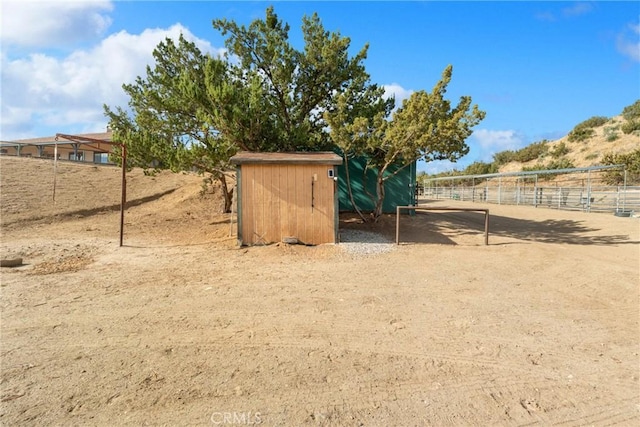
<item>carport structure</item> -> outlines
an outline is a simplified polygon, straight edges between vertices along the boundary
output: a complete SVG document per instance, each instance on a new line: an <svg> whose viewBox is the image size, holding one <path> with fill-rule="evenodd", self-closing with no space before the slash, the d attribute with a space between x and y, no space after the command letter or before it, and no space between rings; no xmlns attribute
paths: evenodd
<svg viewBox="0 0 640 427"><path fill-rule="evenodd" d="M98 164L110 164L108 157L111 153L113 144L111 131L99 133L93 133L74 135L58 134L54 136L0 142L0 147L2 155L12 155L20 157L27 157L46 158Z"/></svg>
<svg viewBox="0 0 640 427"><path fill-rule="evenodd" d="M105 161L109 155L114 155L113 146L120 147L120 153L122 169L121 191L119 245L123 247L124 223L124 211L126 203L126 146L120 142L114 141L112 131L102 133L84 134L75 135L58 133L53 137L36 138L11 141L1 141L0 146L3 155L13 155L19 157L30 157L52 159L54 164L53 197L55 202L57 163L61 153L73 153L73 157L69 155L69 160L82 163L97 163L104 164L109 162ZM85 156L80 157L79 152L94 152L94 158L92 162L87 161ZM95 153L100 153L101 161L95 162ZM10 153L11 148L14 152Z"/></svg>

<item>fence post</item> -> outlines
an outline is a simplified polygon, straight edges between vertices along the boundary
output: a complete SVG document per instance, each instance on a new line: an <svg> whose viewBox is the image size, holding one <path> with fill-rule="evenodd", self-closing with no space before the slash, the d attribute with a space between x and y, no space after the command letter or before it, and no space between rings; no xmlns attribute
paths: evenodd
<svg viewBox="0 0 640 427"><path fill-rule="evenodd" d="M400 206L397 206L396 211L396 245L399 245L399 234L400 216Z"/></svg>
<svg viewBox="0 0 640 427"><path fill-rule="evenodd" d="M627 183L627 170L625 165L624 172L624 180L623 184L624 188L623 193L623 204L622 209L624 213L626 207L626 203Z"/></svg>
<svg viewBox="0 0 640 427"><path fill-rule="evenodd" d="M475 177L473 177L472 180L472 202L475 202L475 194L476 190L475 185Z"/></svg>
<svg viewBox="0 0 640 427"><path fill-rule="evenodd" d="M587 173L587 204L586 209L587 207L587 212L590 212L591 208L591 192L592 194L591 185L591 173L590 169Z"/></svg>

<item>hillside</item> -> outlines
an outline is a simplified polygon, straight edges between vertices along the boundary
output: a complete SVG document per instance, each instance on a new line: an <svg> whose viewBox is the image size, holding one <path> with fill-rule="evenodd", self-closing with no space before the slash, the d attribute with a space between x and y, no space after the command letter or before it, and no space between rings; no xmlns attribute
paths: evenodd
<svg viewBox="0 0 640 427"><path fill-rule="evenodd" d="M548 152L538 158L525 162L511 161L499 167L499 172L509 172L520 171L527 167L531 168L538 164L545 164L554 159L552 153L564 144L566 154L558 157L567 159L575 167L585 167L601 165L604 155L608 153L619 154L626 154L640 148L640 135L636 132L629 134L624 134L620 128L625 119L620 115L609 119L605 124L593 128L594 132L593 136L583 141L570 141L569 135L547 143Z"/></svg>

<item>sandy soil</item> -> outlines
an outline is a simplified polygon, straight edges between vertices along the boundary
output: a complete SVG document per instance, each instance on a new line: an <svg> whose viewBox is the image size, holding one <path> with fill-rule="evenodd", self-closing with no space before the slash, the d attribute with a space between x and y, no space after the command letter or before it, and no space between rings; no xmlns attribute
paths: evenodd
<svg viewBox="0 0 640 427"><path fill-rule="evenodd" d="M402 244L385 254L358 256L345 252L340 245L236 248L231 217L219 213L219 201L215 194L200 195L200 176L163 174L151 179L134 170L128 175L130 205L126 217L125 247L118 247L119 170L113 168L59 164L55 205L52 200L52 165L51 161L1 158L2 258L23 257L25 266L1 269L0 424L5 425L529 425L636 425L640 424L639 333L640 221L611 215L492 205L490 246L483 246L481 213L431 213L402 218ZM377 225L363 225L344 215L340 227L371 230L393 238L394 218L386 217Z"/></svg>

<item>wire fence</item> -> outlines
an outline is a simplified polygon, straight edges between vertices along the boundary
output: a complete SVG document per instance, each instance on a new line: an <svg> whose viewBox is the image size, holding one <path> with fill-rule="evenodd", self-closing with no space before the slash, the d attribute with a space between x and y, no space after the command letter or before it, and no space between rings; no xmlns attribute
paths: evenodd
<svg viewBox="0 0 640 427"><path fill-rule="evenodd" d="M543 207L565 210L576 210L588 212L611 212L623 215L640 212L640 186L616 185L606 185L605 172L611 168L596 167L592 168L568 169L557 171L541 171L499 174L493 174L424 179L421 183L420 196L431 199L446 199L475 202Z"/></svg>

